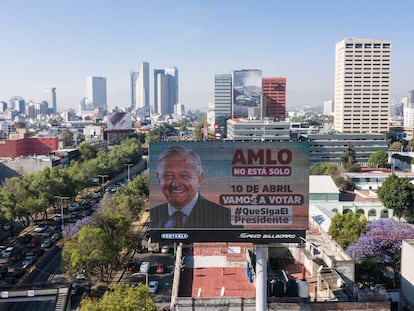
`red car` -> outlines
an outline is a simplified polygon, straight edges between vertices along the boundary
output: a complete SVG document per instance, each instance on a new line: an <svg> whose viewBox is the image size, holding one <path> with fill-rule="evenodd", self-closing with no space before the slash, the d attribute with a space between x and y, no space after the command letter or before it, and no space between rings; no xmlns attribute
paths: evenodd
<svg viewBox="0 0 414 311"><path fill-rule="evenodd" d="M34 237L27 245L27 247L32 248L34 248L40 245L41 243L41 242L38 238Z"/></svg>
<svg viewBox="0 0 414 311"><path fill-rule="evenodd" d="M13 252L12 256L12 260L14 261L18 261L22 260L25 256L25 252L21 251L22 250L18 250L14 252Z"/></svg>
<svg viewBox="0 0 414 311"><path fill-rule="evenodd" d="M127 271L130 272L134 272L136 271L138 266L137 263L133 262L129 262L131 263L128 263L127 267Z"/></svg>
<svg viewBox="0 0 414 311"><path fill-rule="evenodd" d="M165 272L165 265L161 264L162 265L158 265L156 271L157 273L161 274Z"/></svg>

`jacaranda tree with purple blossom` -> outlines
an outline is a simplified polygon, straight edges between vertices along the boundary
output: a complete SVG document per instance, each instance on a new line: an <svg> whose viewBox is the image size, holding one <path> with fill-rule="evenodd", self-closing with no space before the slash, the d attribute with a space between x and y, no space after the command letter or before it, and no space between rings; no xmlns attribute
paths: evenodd
<svg viewBox="0 0 414 311"><path fill-rule="evenodd" d="M388 258L393 260L395 263L399 261L401 254L401 250L402 240L407 239L414 239L414 226L405 222L400 222L393 219L381 219L379 220L375 220L367 224L366 229L366 233L359 238L355 244L351 245L347 248L347 253L356 260L360 261L366 259L383 260Z"/></svg>

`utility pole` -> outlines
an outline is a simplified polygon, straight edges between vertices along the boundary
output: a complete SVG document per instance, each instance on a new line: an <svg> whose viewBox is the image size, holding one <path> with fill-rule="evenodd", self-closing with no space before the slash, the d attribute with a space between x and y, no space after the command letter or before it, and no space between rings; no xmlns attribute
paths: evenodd
<svg viewBox="0 0 414 311"><path fill-rule="evenodd" d="M62 234L64 234L64 217L63 204L63 200L68 200L71 198L64 196L54 196L54 198L59 199L60 199L61 215L61 226Z"/></svg>
<svg viewBox="0 0 414 311"><path fill-rule="evenodd" d="M130 163L127 164L123 164L126 166L128 166L128 183L131 179L130 178L130 167L134 165Z"/></svg>
<svg viewBox="0 0 414 311"><path fill-rule="evenodd" d="M97 175L97 177L102 178L102 180L101 184L103 184L105 181L105 177L109 177L109 175Z"/></svg>

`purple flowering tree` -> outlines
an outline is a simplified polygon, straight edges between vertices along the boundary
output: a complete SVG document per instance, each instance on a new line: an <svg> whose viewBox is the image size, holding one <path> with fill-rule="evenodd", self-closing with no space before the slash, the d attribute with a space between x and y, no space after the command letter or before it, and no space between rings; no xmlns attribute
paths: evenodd
<svg viewBox="0 0 414 311"><path fill-rule="evenodd" d="M362 235L355 244L351 245L347 248L347 253L357 261L368 259L377 260L383 260L389 258L396 262L400 258L401 250L402 240L407 239L414 239L414 226L405 222L400 222L393 219L379 219L381 220L376 220L367 224L366 230L366 234Z"/></svg>
<svg viewBox="0 0 414 311"><path fill-rule="evenodd" d="M69 240L73 236L78 233L81 227L85 225L94 225L95 222L94 221L92 217L88 216L86 217L85 217L76 221L75 223L71 224L65 226L64 235L65 239Z"/></svg>

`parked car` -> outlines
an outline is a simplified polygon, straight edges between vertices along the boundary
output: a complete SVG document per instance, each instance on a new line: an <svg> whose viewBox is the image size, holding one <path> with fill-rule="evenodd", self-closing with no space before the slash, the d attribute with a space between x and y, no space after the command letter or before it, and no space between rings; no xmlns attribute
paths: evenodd
<svg viewBox="0 0 414 311"><path fill-rule="evenodd" d="M163 264L161 264L157 266L156 272L160 274L163 274L165 271L165 265Z"/></svg>
<svg viewBox="0 0 414 311"><path fill-rule="evenodd" d="M127 269L125 269L129 272L135 272L137 270L138 266L139 265L135 262L130 262L129 264L128 262Z"/></svg>
<svg viewBox="0 0 414 311"><path fill-rule="evenodd" d="M171 251L170 250L169 246L165 245L161 247L161 253L166 254L167 254Z"/></svg>
<svg viewBox="0 0 414 311"><path fill-rule="evenodd" d="M85 270L83 270L79 272L76 275L76 280L81 281L86 280L86 274Z"/></svg>
<svg viewBox="0 0 414 311"><path fill-rule="evenodd" d="M53 245L53 241L49 239L46 239L46 241L45 239L41 245L41 248L49 248Z"/></svg>
<svg viewBox="0 0 414 311"><path fill-rule="evenodd" d="M27 269L36 261L37 257L35 256L27 256L23 259L22 263L22 267L23 269Z"/></svg>
<svg viewBox="0 0 414 311"><path fill-rule="evenodd" d="M40 233L44 232L47 228L48 227L47 224L39 224L34 230L35 232Z"/></svg>
<svg viewBox="0 0 414 311"><path fill-rule="evenodd" d="M5 258L10 258L12 255L12 253L14 249L14 247L10 246L12 247L7 247L2 253L2 257Z"/></svg>
<svg viewBox="0 0 414 311"><path fill-rule="evenodd" d="M49 227L41 234L42 237L47 238L51 237L52 236L54 232L53 228Z"/></svg>
<svg viewBox="0 0 414 311"><path fill-rule="evenodd" d="M25 252L21 250L17 250L12 253L12 261L18 261L22 260L25 256Z"/></svg>
<svg viewBox="0 0 414 311"><path fill-rule="evenodd" d="M26 244L31 241L32 237L33 236L29 233L24 234L22 237L21 235L20 241L21 243Z"/></svg>
<svg viewBox="0 0 414 311"><path fill-rule="evenodd" d="M70 289L70 293L71 295L75 295L78 294L80 286L79 287L79 283L72 283Z"/></svg>
<svg viewBox="0 0 414 311"><path fill-rule="evenodd" d="M40 245L41 243L41 242L38 238L34 237L33 237L31 241L27 244L27 247L32 248L34 248Z"/></svg>
<svg viewBox="0 0 414 311"><path fill-rule="evenodd" d="M158 281L150 281L148 284L149 291L152 293L155 293L157 291L159 283Z"/></svg>
<svg viewBox="0 0 414 311"><path fill-rule="evenodd" d="M55 214L53 218L55 222L61 222L62 218L62 215L60 214Z"/></svg>
<svg viewBox="0 0 414 311"><path fill-rule="evenodd" d="M148 273L150 269L151 265L150 262L146 261L145 261L141 263L140 268L140 272L143 273Z"/></svg>

